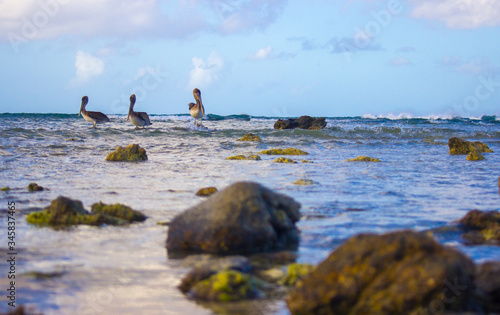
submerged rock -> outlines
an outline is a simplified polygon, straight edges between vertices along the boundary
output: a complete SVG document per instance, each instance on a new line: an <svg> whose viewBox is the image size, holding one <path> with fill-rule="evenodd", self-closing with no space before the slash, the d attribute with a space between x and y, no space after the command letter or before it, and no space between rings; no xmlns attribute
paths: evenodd
<svg viewBox="0 0 500 315"><path fill-rule="evenodd" d="M500 313L500 261L490 261L482 264L478 266L477 270L476 279L476 284L480 298L481 298L485 305L486 311L490 313Z"/></svg>
<svg viewBox="0 0 500 315"><path fill-rule="evenodd" d="M347 162L381 162L381 160L377 158L373 158L365 156L358 156L358 157L351 159L344 160Z"/></svg>
<svg viewBox="0 0 500 315"><path fill-rule="evenodd" d="M219 190L215 187L205 187L200 189L196 192L196 196L208 197L209 196L217 192Z"/></svg>
<svg viewBox="0 0 500 315"><path fill-rule="evenodd" d="M487 244L500 245L500 212L496 211L487 211L485 212L477 210L471 210L464 217L459 220L461 227L465 229L465 233L461 236L466 240L467 243L474 244Z"/></svg>
<svg viewBox="0 0 500 315"><path fill-rule="evenodd" d="M278 119L274 125L274 129L293 129L298 128L303 129L316 130L325 128L327 124L324 117L315 118L310 116L302 116L298 118L282 119Z"/></svg>
<svg viewBox="0 0 500 315"><path fill-rule="evenodd" d="M188 251L218 254L247 254L281 249L298 246L299 232L295 224L300 218L300 204L296 202L290 197L274 192L259 184L251 182L237 182L216 194L212 197L176 216L170 223L166 244L169 253Z"/></svg>
<svg viewBox="0 0 500 315"><path fill-rule="evenodd" d="M195 299L208 301L229 302L247 299L252 299L258 297L260 294L258 289L256 280L253 276L233 270L223 270L205 279L198 282L187 292L189 296Z"/></svg>
<svg viewBox="0 0 500 315"><path fill-rule="evenodd" d="M43 191L44 189L44 187L40 186L36 183L32 182L34 183L30 183L27 187L28 191L32 192Z"/></svg>
<svg viewBox="0 0 500 315"><path fill-rule="evenodd" d="M479 150L475 149L476 150L471 150L467 155L466 160L473 161L477 161L486 159L484 157Z"/></svg>
<svg viewBox="0 0 500 315"><path fill-rule="evenodd" d="M258 161L256 160L261 160L261 157L258 155L251 155L247 156L243 155L238 155L234 156L231 156L225 159L228 160L253 160Z"/></svg>
<svg viewBox="0 0 500 315"><path fill-rule="evenodd" d="M250 133L249 134L245 134L242 138L236 140L239 141L255 141L259 142L262 141L260 137L260 136Z"/></svg>
<svg viewBox="0 0 500 315"><path fill-rule="evenodd" d="M279 149L274 149L264 150L260 152L261 154L272 155L307 155L310 153L294 148L289 148L283 149L277 148Z"/></svg>
<svg viewBox="0 0 500 315"><path fill-rule="evenodd" d="M299 179L294 182L293 183L293 184L298 185L312 185L316 184L316 182L312 180L308 179Z"/></svg>
<svg viewBox="0 0 500 315"><path fill-rule="evenodd" d="M309 264L294 263L292 264L288 265L286 274L280 281L280 283L287 286L292 286L296 285L298 281L299 281L312 272L316 267L313 265Z"/></svg>
<svg viewBox="0 0 500 315"><path fill-rule="evenodd" d="M113 217L117 218L122 219L130 223L133 222L143 222L148 218L144 214L138 211L134 210L130 207L119 203L108 205L101 202L95 203L91 206L91 214L102 214Z"/></svg>
<svg viewBox="0 0 500 315"><path fill-rule="evenodd" d="M109 153L106 157L106 161L127 161L131 162L146 161L148 158L145 149L141 148L138 144L131 144L124 148L119 145L114 152Z"/></svg>
<svg viewBox="0 0 500 315"><path fill-rule="evenodd" d="M0 190L1 191L7 192L11 189L10 188L9 186L4 186L6 187L2 187Z"/></svg>
<svg viewBox="0 0 500 315"><path fill-rule="evenodd" d="M481 311L475 298L474 265L470 259L455 249L443 246L424 234L408 231L400 231L382 235L368 234L360 234L349 239L332 252L320 265L291 290L287 297L287 304L292 314L423 314L435 310L437 303L440 311Z"/></svg>
<svg viewBox="0 0 500 315"><path fill-rule="evenodd" d="M41 211L30 213L27 217L27 223L43 226L61 227L75 225L92 225L99 226L104 224L113 225L119 225L128 223L134 221L144 221L145 217L142 213L133 210L128 207L120 204L108 206L101 203L93 205L93 212L90 213L84 209L81 201L72 199L62 196L52 201L50 205Z"/></svg>
<svg viewBox="0 0 500 315"><path fill-rule="evenodd" d="M456 155L464 155L468 154L473 151L479 151L479 153L489 153L494 152L487 145L483 143L478 141L472 142L454 137L449 139L448 143L449 147L449 154Z"/></svg>
<svg viewBox="0 0 500 315"><path fill-rule="evenodd" d="M275 163L291 163L293 164L298 162L294 160L289 158L281 157L279 157L272 161Z"/></svg>

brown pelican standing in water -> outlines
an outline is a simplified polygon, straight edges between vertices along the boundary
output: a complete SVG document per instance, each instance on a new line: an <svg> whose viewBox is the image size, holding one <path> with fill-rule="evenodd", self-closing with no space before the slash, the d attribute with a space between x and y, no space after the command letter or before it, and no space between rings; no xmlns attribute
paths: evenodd
<svg viewBox="0 0 500 315"><path fill-rule="evenodd" d="M127 120L130 120L137 128L140 127L144 127L152 124L150 121L148 114L145 112L137 112L133 111L134 103L135 105L136 97L133 93L130 97L130 105Z"/></svg>
<svg viewBox="0 0 500 315"><path fill-rule="evenodd" d="M110 122L110 119L104 114L100 112L90 111L86 111L86 108L85 108L88 103L88 98L87 96L83 96L80 111L78 117L80 116L80 113L86 121L94 123L93 124L93 128L96 128L96 123Z"/></svg>
<svg viewBox="0 0 500 315"><path fill-rule="evenodd" d="M202 126L202 120L205 115L205 112L204 107L202 103L200 90L196 87L193 91L193 94L196 101L196 104L192 103L189 103L189 108L191 116L194 118L194 124L198 126ZM200 118L200 122L198 125L197 122L197 118Z"/></svg>

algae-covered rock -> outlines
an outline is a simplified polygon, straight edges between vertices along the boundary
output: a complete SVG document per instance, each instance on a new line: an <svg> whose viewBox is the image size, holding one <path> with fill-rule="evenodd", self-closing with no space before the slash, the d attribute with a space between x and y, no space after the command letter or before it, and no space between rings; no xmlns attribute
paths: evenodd
<svg viewBox="0 0 500 315"><path fill-rule="evenodd" d="M315 163L309 160L301 159L300 161L303 163Z"/></svg>
<svg viewBox="0 0 500 315"><path fill-rule="evenodd" d="M293 129L297 128L302 129L316 130L325 128L327 124L324 117L315 118L310 116L302 116L298 118L282 119L278 119L274 125L274 129Z"/></svg>
<svg viewBox="0 0 500 315"><path fill-rule="evenodd" d="M381 162L381 160L377 158L373 158L365 156L358 156L358 157L351 159L344 160L347 162Z"/></svg>
<svg viewBox="0 0 500 315"><path fill-rule="evenodd" d="M121 223L119 219L100 214L89 214L83 207L81 201L71 199L66 197L61 196L51 202L50 206L41 211L30 213L27 217L27 222L31 224L46 226L65 226L82 224L91 225L96 225L109 224L113 225Z"/></svg>
<svg viewBox="0 0 500 315"><path fill-rule="evenodd" d="M294 160L289 158L281 157L279 157L272 161L275 163L291 163L293 164L298 162Z"/></svg>
<svg viewBox="0 0 500 315"><path fill-rule="evenodd" d="M282 149L278 148L276 149L264 150L260 152L261 154L272 155L307 155L310 153L294 148L290 148Z"/></svg>
<svg viewBox="0 0 500 315"><path fill-rule="evenodd" d="M258 155L251 155L247 156L243 155L237 155L235 156L231 156L226 158L226 160L253 160L258 161L256 160L261 160L261 157Z"/></svg>
<svg viewBox="0 0 500 315"><path fill-rule="evenodd" d="M312 180L308 179L299 179L294 182L293 183L293 184L298 185L312 185L316 184L316 182Z"/></svg>
<svg viewBox="0 0 500 315"><path fill-rule="evenodd" d="M131 144L124 148L119 145L114 152L109 153L106 157L106 161L126 161L133 162L144 161L148 160L145 149L141 148L138 144Z"/></svg>
<svg viewBox="0 0 500 315"><path fill-rule="evenodd" d="M287 297L287 304L292 314L426 314L434 311L438 302L440 312L481 311L480 307L475 298L474 265L469 258L455 249L443 246L424 234L411 231L399 231L381 235L369 234L360 234L349 239L335 250L294 288L290 292Z"/></svg>
<svg viewBox="0 0 500 315"><path fill-rule="evenodd" d="M10 188L9 186L4 186L6 187L2 187L0 190L1 191L7 192L11 189Z"/></svg>
<svg viewBox="0 0 500 315"><path fill-rule="evenodd" d="M293 264L288 265L286 275L280 281L281 284L288 286L294 286L298 281L302 279L310 273L315 269L315 266L310 264L293 263Z"/></svg>
<svg viewBox="0 0 500 315"><path fill-rule="evenodd" d="M500 244L500 212L496 211L487 211L471 210L464 217L459 220L459 224L465 229L465 233L461 236L469 243L474 244L482 244L487 243L496 245Z"/></svg>
<svg viewBox="0 0 500 315"><path fill-rule="evenodd" d="M217 192L219 190L215 187L205 187L200 189L196 192L196 196L207 197Z"/></svg>
<svg viewBox="0 0 500 315"><path fill-rule="evenodd" d="M241 138L236 140L239 141L255 141L259 142L262 141L259 135L254 135L256 134L248 133L250 134L246 134Z"/></svg>
<svg viewBox="0 0 500 315"><path fill-rule="evenodd" d="M218 254L246 254L297 247L299 237L299 232L295 224L300 218L300 204L289 197L272 191L259 184L251 182L238 182L215 194L210 198L178 215L171 221L168 231L168 235L166 243L169 253L183 252L188 251Z"/></svg>
<svg viewBox="0 0 500 315"><path fill-rule="evenodd" d="M462 155L460 154L466 155L473 151L478 151L481 153L489 153L493 152L487 145L483 143L478 141L472 142L454 137L449 139L448 143L449 147L449 154L458 155Z"/></svg>
<svg viewBox="0 0 500 315"><path fill-rule="evenodd" d="M482 264L478 266L477 270L476 279L476 284L480 298L484 301L487 312L492 313L500 313L500 261L491 261Z"/></svg>
<svg viewBox="0 0 500 315"><path fill-rule="evenodd" d="M486 159L484 157L478 149L473 149L475 150L471 150L467 155L466 159L470 161L478 161Z"/></svg>
<svg viewBox="0 0 500 315"><path fill-rule="evenodd" d="M44 187L40 186L36 183L32 182L34 183L30 183L27 187L28 191L32 192L43 191L44 189Z"/></svg>
<svg viewBox="0 0 500 315"><path fill-rule="evenodd" d="M236 301L255 298L259 296L259 291L257 287L255 279L250 275L233 270L225 270L212 275L208 278L197 283L190 289L188 293L192 298L200 300L226 302Z"/></svg>
<svg viewBox="0 0 500 315"><path fill-rule="evenodd" d="M91 206L91 214L102 214L121 219L125 220L128 222L143 222L148 218L144 214L138 211L134 210L130 207L119 203L108 205L101 202L95 203Z"/></svg>
<svg viewBox="0 0 500 315"><path fill-rule="evenodd" d="M111 225L121 225L136 221L143 221L147 218L141 213L121 204L107 205L101 203L97 203L92 206L92 214L85 210L81 201L68 198L63 196L60 196L52 201L50 205L41 211L30 213L27 217L27 223L43 226L60 227L75 225L92 225L99 226L104 224Z"/></svg>

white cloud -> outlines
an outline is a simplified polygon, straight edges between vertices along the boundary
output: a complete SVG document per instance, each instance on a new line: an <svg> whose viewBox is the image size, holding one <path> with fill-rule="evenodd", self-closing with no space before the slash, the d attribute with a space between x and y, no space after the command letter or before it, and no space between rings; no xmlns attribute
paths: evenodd
<svg viewBox="0 0 500 315"><path fill-rule="evenodd" d="M414 0L415 6L411 14L414 18L422 18L441 21L445 23L449 29L470 29L484 27L496 26L500 25L500 4L498 0Z"/></svg>
<svg viewBox="0 0 500 315"><path fill-rule="evenodd" d="M267 46L269 47L259 49L258 51L254 53L250 53L248 59L253 60L265 59L270 56L272 49L272 47L271 46Z"/></svg>
<svg viewBox="0 0 500 315"><path fill-rule="evenodd" d="M104 38L108 37L124 39L149 38L188 38L197 35L201 32L216 32L224 34L229 34L257 29L263 29L274 22L283 9L287 0L273 0L269 1L261 0L181 0L173 1L149 0L82 0L78 1L58 0L0 0L0 40L10 41L13 45L27 42L31 40L50 39L58 38L62 36L75 36L83 38Z"/></svg>
<svg viewBox="0 0 500 315"><path fill-rule="evenodd" d="M76 55L75 63L76 71L76 77L72 80L71 84L82 84L87 82L93 77L98 76L102 74L104 70L104 63L102 60L82 51L78 51Z"/></svg>
<svg viewBox="0 0 500 315"><path fill-rule="evenodd" d="M207 59L206 61L202 59L197 57L193 57L192 61L194 68L191 70L189 84L190 88L193 87L205 88L212 84L213 82L218 80L222 72L225 68L225 62L223 58L214 51L213 51Z"/></svg>

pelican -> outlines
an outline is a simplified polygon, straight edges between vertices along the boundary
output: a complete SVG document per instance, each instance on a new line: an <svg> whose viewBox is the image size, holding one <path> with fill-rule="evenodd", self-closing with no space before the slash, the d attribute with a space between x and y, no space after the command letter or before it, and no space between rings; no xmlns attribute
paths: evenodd
<svg viewBox="0 0 500 315"><path fill-rule="evenodd" d="M93 128L96 128L96 123L110 122L110 119L104 114L100 112L90 111L86 111L85 107L88 103L88 98L87 96L83 96L80 111L78 117L80 116L80 113L86 121L94 123L93 124Z"/></svg>
<svg viewBox="0 0 500 315"><path fill-rule="evenodd" d="M150 121L148 114L145 112L137 112L133 111L134 103L135 105L136 97L133 93L130 97L130 105L127 120L130 120L137 128L140 127L144 127L152 124Z"/></svg>
<svg viewBox="0 0 500 315"><path fill-rule="evenodd" d="M205 112L204 107L202 103L200 90L196 87L193 91L193 94L196 101L196 105L195 103L189 103L189 108L191 116L194 118L194 124L198 126L201 126L202 120L205 115ZM200 118L200 122L198 125L197 122L197 118Z"/></svg>

